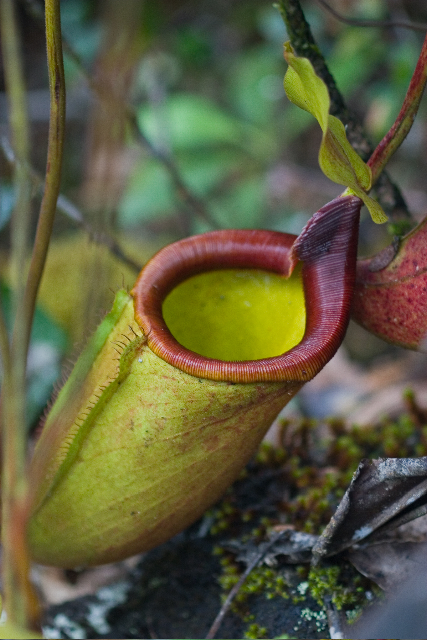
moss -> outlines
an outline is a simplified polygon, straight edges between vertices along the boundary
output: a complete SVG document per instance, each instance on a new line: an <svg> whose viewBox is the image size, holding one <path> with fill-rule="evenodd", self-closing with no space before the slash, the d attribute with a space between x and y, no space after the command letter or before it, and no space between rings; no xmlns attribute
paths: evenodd
<svg viewBox="0 0 427 640"><path fill-rule="evenodd" d="M348 620L353 621L370 599L367 595L367 591L372 589L372 584L347 563L309 569L305 564L295 568L293 581L289 581L286 572L280 567L259 566L252 571L244 582L231 606L231 611L249 625L245 638L261 638L268 637L268 630L258 624L255 615L251 613L253 598L257 596L269 600L280 598L287 600L300 609L301 622L312 622L319 633L323 632L326 627L327 617L324 605L325 599L330 600L338 610L344 610ZM222 549L221 566L223 570L218 580L223 590L222 601L224 601L230 591L240 579L242 569L231 554Z"/></svg>
<svg viewBox="0 0 427 640"><path fill-rule="evenodd" d="M411 412L401 415L396 421L385 420L379 425L361 427L356 424L349 429L342 420L333 419L324 423L306 420L292 422L283 420L282 431L283 447L278 449L263 443L250 470L250 478L277 474L279 484L284 487L285 498L277 502L275 517L259 514L252 508L240 509L232 491L227 497L213 512L214 523L211 528L211 535L218 535L235 527L242 534L258 540L263 539L268 529L276 524L288 524L308 533L319 534L329 521L349 484L358 465L363 458L393 457L406 457L427 455L427 425L416 424L413 415L417 415L415 401L409 393L411 400ZM241 530L241 525L251 523L252 527ZM323 459L318 463L320 449Z"/></svg>
<svg viewBox="0 0 427 640"><path fill-rule="evenodd" d="M286 453L283 448L278 447L274 447L270 444L263 441L256 455L255 461L259 465L265 465L271 468L277 468L281 466L286 458Z"/></svg>
<svg viewBox="0 0 427 640"><path fill-rule="evenodd" d="M218 581L223 591L221 598L222 602L224 602L230 590L236 585L240 578L241 571L234 561L233 557L228 554L221 558L220 562L222 570L220 575ZM220 548L216 547L218 555L220 552ZM222 548L221 553L224 554L225 552Z"/></svg>
<svg viewBox="0 0 427 640"><path fill-rule="evenodd" d="M337 581L340 573L340 566L334 565L326 568L324 567L314 568L309 572L308 581L310 591L315 600L322 606L324 601L325 596L332 596L333 599L340 590L340 589ZM341 604L336 608L340 609L342 608Z"/></svg>
<svg viewBox="0 0 427 640"><path fill-rule="evenodd" d="M247 595L258 594L264 594L266 599L271 599L275 597L289 598L289 586L283 575L271 568L262 565L251 572L241 589L242 593Z"/></svg>
<svg viewBox="0 0 427 640"><path fill-rule="evenodd" d="M308 591L320 606L324 605L325 600L330 600L337 610L353 611L349 616L354 618L354 609L359 610L368 603L369 599L367 595L368 587L371 588L373 584L355 570L351 564L342 561L339 565L335 564L328 566L322 566L311 568L308 575Z"/></svg>
<svg viewBox="0 0 427 640"><path fill-rule="evenodd" d="M210 528L210 534L214 536L219 534L228 530L230 526L236 518L240 518L240 514L236 508L229 499L225 498L218 507L209 511L208 516L212 518L213 522L212 526Z"/></svg>
<svg viewBox="0 0 427 640"><path fill-rule="evenodd" d="M249 625L244 635L244 638L251 639L266 638L270 637L268 635L268 630L264 627L262 627L255 623Z"/></svg>
<svg viewBox="0 0 427 640"><path fill-rule="evenodd" d="M413 397L408 393L408 411L395 420L385 419L378 425L348 427L343 420L336 419L319 422L308 420L282 421L282 447L278 449L264 443L254 460L228 493L223 502L210 512L213 522L210 534L235 538L243 550L246 543L254 544L265 541L270 531L277 525L291 526L298 530L318 535L328 523L348 486L355 470L363 458L427 456L427 417L419 410ZM300 623L296 625L301 631L309 617L319 635L326 621L324 606L325 599L331 601L339 610L343 610L348 621L353 621L372 598L372 592L377 597L381 592L374 584L361 575L347 562L340 559L337 563L312 569L305 565L293 566L291 573L283 565L271 566L262 565L254 569L243 584L230 609L249 624L247 637L264 637L264 627L260 626L252 613L256 598L263 597L267 600L281 598L301 609ZM243 568L223 546L216 546L214 553L221 555L221 574L219 578L224 600L233 586L239 581Z"/></svg>
<svg viewBox="0 0 427 640"><path fill-rule="evenodd" d="M271 568L264 565L260 565L251 572L241 587L234 601L238 605L246 602L249 596L253 595L264 594L266 599L271 599L275 597L289 598L289 586L284 576L279 572ZM223 590L222 598L224 601L229 592L239 580L241 575L241 569L234 559L233 556L220 547L216 547L216 555L222 555L220 562L222 570L218 580ZM241 613L240 607L232 605L232 609L237 613Z"/></svg>

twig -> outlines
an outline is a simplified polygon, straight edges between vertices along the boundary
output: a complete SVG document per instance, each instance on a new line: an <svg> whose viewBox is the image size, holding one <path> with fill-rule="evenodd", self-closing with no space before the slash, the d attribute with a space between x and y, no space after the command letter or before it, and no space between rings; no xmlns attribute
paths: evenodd
<svg viewBox="0 0 427 640"><path fill-rule="evenodd" d="M354 26L363 27L395 28L401 28L425 32L427 31L427 24L414 22L407 20L400 20L396 21L392 20L375 20L351 18L342 15L332 7L324 0L317 0L318 3L327 11L338 20L346 24Z"/></svg>
<svg viewBox="0 0 427 640"><path fill-rule="evenodd" d="M332 601L332 596L328 596L324 598L324 603L326 610L328 622L330 637L333 640L342 640L344 637L344 630L346 625L346 621L344 613L342 610L338 610Z"/></svg>
<svg viewBox="0 0 427 640"><path fill-rule="evenodd" d="M371 145L364 134L360 125L349 111L332 75L318 46L314 39L309 25L302 10L299 0L279 0L278 7L285 24L293 48L298 56L305 57L311 61L316 73L325 83L328 89L331 103L330 113L340 119L347 128L347 136L351 144L363 159L367 160L372 151Z"/></svg>
<svg viewBox="0 0 427 640"><path fill-rule="evenodd" d="M330 113L340 119L346 127L347 136L353 147L366 162L373 152L373 147L364 132L362 127L353 114L349 111L332 75L329 70L322 54L314 39L301 7L299 0L279 0L277 6L285 23L292 46L297 54L310 60L316 72L323 80L327 86L331 102ZM378 198L384 209L393 220L413 222L400 190L390 179L387 173L383 172L377 186L377 192Z"/></svg>
<svg viewBox="0 0 427 640"><path fill-rule="evenodd" d="M57 199L59 194L62 163L63 144L65 131L65 83L62 54L62 47L59 0L46 0L45 5L47 50L50 99L50 113L45 188L40 210L35 240L25 292L22 313L22 321L25 328L25 335L24 342L26 350L28 349L32 321L34 313L37 295L46 259L56 208Z"/></svg>
<svg viewBox="0 0 427 640"><path fill-rule="evenodd" d="M11 130L19 161L14 169L14 181L17 197L11 225L12 313L15 322L14 337L10 345L6 322L2 310L0 314L0 342L3 365L2 396L1 401L2 437L2 502L3 588L5 599L5 608L9 622L24 630L37 630L39 626L39 610L37 598L30 581L30 561L26 541L26 524L28 509L26 472L25 389L26 355L25 339L27 328L21 315L25 296L25 281L23 265L27 250L30 208L30 187L26 167L29 155L29 131L20 37L13 0L1 0L1 34L7 94L9 102Z"/></svg>
<svg viewBox="0 0 427 640"><path fill-rule="evenodd" d="M22 266L28 253L28 243L30 216L30 190L26 167L29 157L29 141L30 137L27 107L27 99L20 42L13 5L9 0L2 2L1 35L7 98L9 105L8 113L13 143L19 162L14 169L14 184L16 195L15 213L12 217L11 226L11 278L15 313L17 303L22 297L24 289L25 280Z"/></svg>
<svg viewBox="0 0 427 640"><path fill-rule="evenodd" d="M212 640L215 636L226 614L229 610L232 603L246 579L254 569L258 566L270 549L280 538L284 532L282 531L278 531L273 534L268 542L259 545L261 548L259 552L248 566L238 581L231 590L228 595L206 636L206 640Z"/></svg>
<svg viewBox="0 0 427 640"><path fill-rule="evenodd" d="M194 214L207 223L211 228L216 229L220 227L206 207L204 202L191 191L186 184L177 167L170 157L167 156L152 144L141 129L138 123L135 111L130 105L127 105L127 117L136 138L144 146L149 150L151 155L163 164L169 173L175 187L176 194L183 204L192 210Z"/></svg>

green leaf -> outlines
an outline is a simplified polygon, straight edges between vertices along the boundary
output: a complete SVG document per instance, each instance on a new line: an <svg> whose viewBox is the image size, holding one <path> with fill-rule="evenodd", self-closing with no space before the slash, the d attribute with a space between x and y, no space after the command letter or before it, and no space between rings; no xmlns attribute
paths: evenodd
<svg viewBox="0 0 427 640"><path fill-rule="evenodd" d="M368 209L374 221L378 223L386 222L387 218L380 205L365 193L370 189L372 177L370 168L366 165L347 140L344 126L337 118L329 114L330 104L329 94L326 86L322 79L317 76L309 59L296 57L293 53L290 44L285 43L285 58L289 66L284 79L284 85L287 96L291 101L302 109L312 114L318 121L323 133L321 146L319 152L319 165L326 176L334 182L347 186L350 192L361 198Z"/></svg>

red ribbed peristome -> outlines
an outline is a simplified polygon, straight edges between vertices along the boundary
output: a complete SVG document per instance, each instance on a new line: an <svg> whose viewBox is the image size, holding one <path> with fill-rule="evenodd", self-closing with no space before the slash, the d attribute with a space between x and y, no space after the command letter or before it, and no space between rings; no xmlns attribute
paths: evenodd
<svg viewBox="0 0 427 640"><path fill-rule="evenodd" d="M320 209L310 220L299 236L264 230L226 230L210 232L188 238L165 247L150 260L141 272L133 290L136 319L147 337L148 344L154 353L172 365L196 377L239 383L266 381L306 381L314 377L336 352L344 336L348 322L355 275L359 215L362 201L354 196L338 197ZM279 356L257 360L241 361L225 361L204 357L180 345L172 335L163 319L162 306L164 299L177 284L196 274L217 269L244 268L262 269L289 276L298 261L302 261L302 274L306 308L306 329L301 343Z"/></svg>

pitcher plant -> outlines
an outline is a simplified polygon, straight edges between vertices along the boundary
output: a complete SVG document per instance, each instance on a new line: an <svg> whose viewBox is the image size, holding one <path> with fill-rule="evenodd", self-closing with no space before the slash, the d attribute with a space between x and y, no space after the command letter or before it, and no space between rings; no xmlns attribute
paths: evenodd
<svg viewBox="0 0 427 640"><path fill-rule="evenodd" d="M335 199L315 214L299 237L271 231L245 230L216 231L182 240L161 250L142 270L131 293L119 290L113 308L97 330L49 412L31 466L32 508L28 531L31 555L38 562L67 567L111 562L151 548L163 542L193 522L220 497L255 452L272 421L303 384L314 377L338 349L348 324L355 271L360 199L352 195Z"/></svg>

